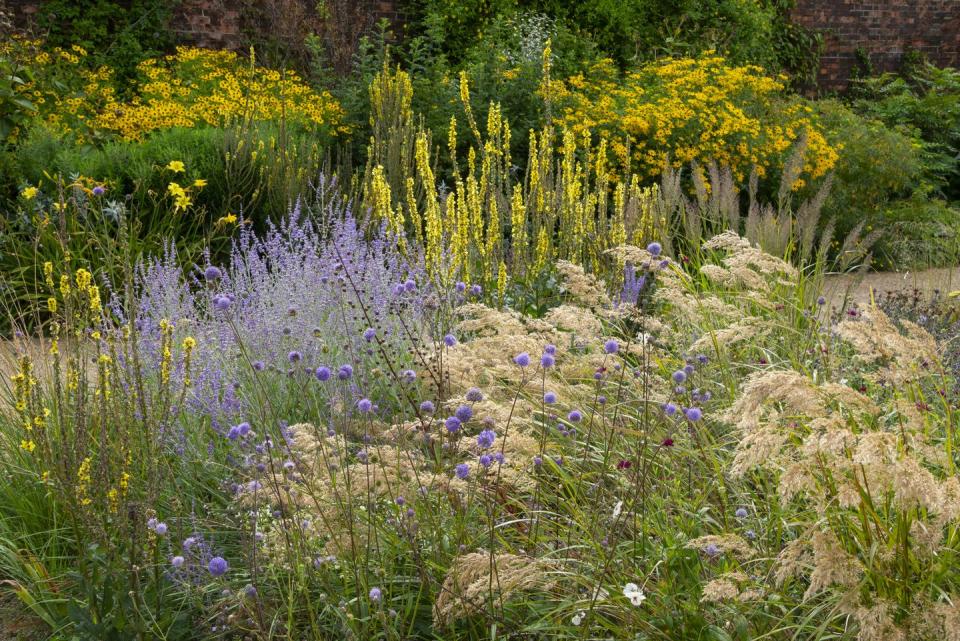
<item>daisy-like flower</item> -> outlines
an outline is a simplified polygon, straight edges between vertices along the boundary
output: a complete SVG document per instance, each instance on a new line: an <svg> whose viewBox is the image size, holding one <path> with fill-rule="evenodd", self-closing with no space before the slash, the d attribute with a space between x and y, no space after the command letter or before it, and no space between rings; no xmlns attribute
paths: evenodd
<svg viewBox="0 0 960 641"><path fill-rule="evenodd" d="M165 168L170 171L176 173L180 173L185 171L185 166L183 162L178 160L174 160L169 162Z"/></svg>
<svg viewBox="0 0 960 641"><path fill-rule="evenodd" d="M641 606L646 599L646 597L642 589L641 590L637 584L631 582L626 584L623 589L623 593L630 601L633 606Z"/></svg>

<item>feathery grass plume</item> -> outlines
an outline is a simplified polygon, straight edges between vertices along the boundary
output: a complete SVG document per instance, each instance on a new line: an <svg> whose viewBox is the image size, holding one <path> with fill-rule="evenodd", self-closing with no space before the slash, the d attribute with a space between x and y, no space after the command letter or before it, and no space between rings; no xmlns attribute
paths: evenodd
<svg viewBox="0 0 960 641"><path fill-rule="evenodd" d="M740 559L748 559L756 555L756 551L748 542L738 535L734 534L724 534L720 535L708 535L692 539L687 542L685 548L701 551L708 549L714 554L721 553L728 553Z"/></svg>
<svg viewBox="0 0 960 641"><path fill-rule="evenodd" d="M491 554L487 552L474 552L456 557L452 563L433 608L433 619L436 626L447 627L459 619L466 618L481 612L487 607L495 607L490 601L501 604L526 591L549 592L555 582L551 579L549 563L541 559L506 553Z"/></svg>
<svg viewBox="0 0 960 641"><path fill-rule="evenodd" d="M844 319L836 328L838 335L853 346L858 359L869 365L880 365L879 369L867 375L871 378L899 385L914 379L918 374L918 370L936 367L939 362L939 348L934 338L923 328L905 319L900 321L905 331L901 332L882 310L872 305L857 318Z"/></svg>

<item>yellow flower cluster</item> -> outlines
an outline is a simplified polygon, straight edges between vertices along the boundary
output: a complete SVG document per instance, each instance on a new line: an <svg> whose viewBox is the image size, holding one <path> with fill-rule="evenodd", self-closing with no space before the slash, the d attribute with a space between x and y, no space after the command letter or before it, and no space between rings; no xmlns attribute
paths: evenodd
<svg viewBox="0 0 960 641"><path fill-rule="evenodd" d="M625 167L642 175L657 176L668 162L678 168L695 160L730 166L738 180L743 180L755 165L761 178L771 168L780 166L787 150L805 132L808 137L804 171L809 178L819 178L832 168L838 157L837 150L829 145L808 106L800 99L787 99L782 79L769 78L759 66L729 66L723 58L709 53L699 58L669 59L650 63L620 80L610 60L596 64L587 75L578 75L563 81L545 81L541 88L544 97L557 105L559 118L578 137L599 132L610 140L610 152Z"/></svg>
<svg viewBox="0 0 960 641"><path fill-rule="evenodd" d="M129 101L111 100L101 109L94 123L97 128L112 131L129 140L139 139L150 131L175 127L222 126L239 119L266 120L284 120L311 128L324 128L329 134L346 133L349 129L342 124L343 110L330 93L312 90L292 71L284 72L258 67L252 61L246 62L233 52L179 47L175 54L159 59L148 59L139 64L138 69L144 79Z"/></svg>

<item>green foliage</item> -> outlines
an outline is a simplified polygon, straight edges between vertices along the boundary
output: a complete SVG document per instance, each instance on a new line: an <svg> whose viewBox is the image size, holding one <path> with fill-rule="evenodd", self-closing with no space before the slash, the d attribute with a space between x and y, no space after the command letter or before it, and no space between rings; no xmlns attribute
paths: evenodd
<svg viewBox="0 0 960 641"><path fill-rule="evenodd" d="M19 65L8 55L0 54L0 150L4 146L15 129L23 124L37 112L37 105L19 90L30 80L31 69Z"/></svg>
<svg viewBox="0 0 960 641"><path fill-rule="evenodd" d="M912 271L936 267L955 267L960 261L960 209L951 206L943 200L918 197L895 202L883 209L875 224L883 233L874 249L875 265L878 269L897 271Z"/></svg>
<svg viewBox="0 0 960 641"><path fill-rule="evenodd" d="M148 0L131 0L127 2L104 0L46 0L41 6L38 21L49 45L67 48L78 44L96 57L99 62L115 68L120 78L133 78L137 64L143 59L155 56L170 48L173 43L173 33L169 27L169 22L179 0L152 1Z"/></svg>

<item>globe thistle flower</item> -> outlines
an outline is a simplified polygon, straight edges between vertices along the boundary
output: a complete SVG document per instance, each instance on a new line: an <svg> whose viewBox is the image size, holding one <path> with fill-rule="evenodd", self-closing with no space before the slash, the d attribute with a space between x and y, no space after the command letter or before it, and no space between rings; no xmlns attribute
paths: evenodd
<svg viewBox="0 0 960 641"><path fill-rule="evenodd" d="M295 350L288 353L288 360L292 363L296 363L302 360L302 354L298 351Z"/></svg>
<svg viewBox="0 0 960 641"><path fill-rule="evenodd" d="M196 537L188 537L182 542L182 547L185 552L189 552L196 544Z"/></svg>
<svg viewBox="0 0 960 641"><path fill-rule="evenodd" d="M619 349L619 345L617 341L613 339L606 341L604 345L604 349L605 353L609 354L613 354L617 353Z"/></svg>
<svg viewBox="0 0 960 641"><path fill-rule="evenodd" d="M687 377L687 373L682 370L676 370L672 375L672 379L675 383L680 384L686 381Z"/></svg>
<svg viewBox="0 0 960 641"><path fill-rule="evenodd" d="M446 429L451 433L455 433L460 430L461 425L461 421L455 416L450 416L445 420L444 424Z"/></svg>
<svg viewBox="0 0 960 641"><path fill-rule="evenodd" d="M244 594L246 598L250 599L254 599L257 597L258 593L257 589L251 584L248 584L244 589Z"/></svg>
<svg viewBox="0 0 960 641"><path fill-rule="evenodd" d="M557 393L549 391L544 394L544 402L547 404L555 404L557 401Z"/></svg>
<svg viewBox="0 0 960 641"><path fill-rule="evenodd" d="M461 281L458 281L455 285L455 289L457 293L461 293L465 292L467 287L465 283Z"/></svg>
<svg viewBox="0 0 960 641"><path fill-rule="evenodd" d="M542 465L543 461L542 457L538 455L535 455L532 460L533 464L535 467L539 467Z"/></svg>
<svg viewBox="0 0 960 641"><path fill-rule="evenodd" d="M216 311L225 311L229 309L231 305L232 300L231 302L230 298L224 295L218 295L213 298L213 306Z"/></svg>
<svg viewBox="0 0 960 641"><path fill-rule="evenodd" d="M548 354L553 355L555 356L556 352L556 346L552 344L547 344L544 348L544 353Z"/></svg>
<svg viewBox="0 0 960 641"><path fill-rule="evenodd" d="M824 296L822 296L822 295L818 297L816 302L818 306L823 306L826 304L826 300Z"/></svg>
<svg viewBox="0 0 960 641"><path fill-rule="evenodd" d="M331 377L332 373L329 367L325 366L320 366L314 372L315 376L319 381L324 382L328 381Z"/></svg>
<svg viewBox="0 0 960 641"><path fill-rule="evenodd" d="M577 410L572 410L568 415L568 421L572 423L576 423L582 421L582 413Z"/></svg>
<svg viewBox="0 0 960 641"><path fill-rule="evenodd" d="M354 371L352 366L348 364L344 364L339 367L337 376L339 380L349 380L353 375Z"/></svg>
<svg viewBox="0 0 960 641"><path fill-rule="evenodd" d="M405 291L403 283L398 283L393 286L392 291L395 296L401 296Z"/></svg>
<svg viewBox="0 0 960 641"><path fill-rule="evenodd" d="M435 410L435 406L433 402L429 400L426 400L421 403L419 407L420 411L426 414L432 414Z"/></svg>
<svg viewBox="0 0 960 641"><path fill-rule="evenodd" d="M692 422L699 421L702 417L702 412L699 408L691 407L684 410L684 414L687 419Z"/></svg>
<svg viewBox="0 0 960 641"><path fill-rule="evenodd" d="M166 536L168 529L168 527L165 523L161 522L156 524L156 526L154 529L155 533L159 536Z"/></svg>
<svg viewBox="0 0 960 641"><path fill-rule="evenodd" d="M102 185L98 185L94 187L93 186L92 193L94 196L102 196L105 192L106 191L105 187L101 186Z"/></svg>
<svg viewBox="0 0 960 641"><path fill-rule="evenodd" d="M653 256L659 256L662 252L662 246L657 242L652 242L648 244L646 250Z"/></svg>
<svg viewBox="0 0 960 641"><path fill-rule="evenodd" d="M476 284L470 287L470 294L476 297L479 297L482 293L482 287L478 284Z"/></svg>
<svg viewBox="0 0 960 641"><path fill-rule="evenodd" d="M455 468L455 473L456 477L462 480L467 478L469 474L469 466L465 463L459 463Z"/></svg>
<svg viewBox="0 0 960 641"><path fill-rule="evenodd" d="M494 431L489 429L487 429L480 432L476 439L479 449L488 449L492 447L496 439L496 435Z"/></svg>
<svg viewBox="0 0 960 641"><path fill-rule="evenodd" d="M369 597L371 601L376 602L380 602L382 598L382 593L381 588L375 587L369 591Z"/></svg>
<svg viewBox="0 0 960 641"><path fill-rule="evenodd" d="M483 393L479 388L473 387L466 392L466 400L470 402L479 402L483 400Z"/></svg>
<svg viewBox="0 0 960 641"><path fill-rule="evenodd" d="M544 353L541 357L540 363L542 368L547 369L551 367L555 364L555 359L553 355L546 353Z"/></svg>
<svg viewBox="0 0 960 641"><path fill-rule="evenodd" d="M204 277L206 281L211 282L219 280L222 278L222 271L215 266L210 265L204 271Z"/></svg>
<svg viewBox="0 0 960 641"><path fill-rule="evenodd" d="M707 364L709 360L707 356L703 354L698 354L696 357L697 362L701 364Z"/></svg>
<svg viewBox="0 0 960 641"><path fill-rule="evenodd" d="M357 459L362 463L367 463L368 459L368 452L364 449L360 449L356 454Z"/></svg>
<svg viewBox="0 0 960 641"><path fill-rule="evenodd" d="M717 545L713 543L710 543L703 548L703 552L710 558L714 558L720 555L721 551Z"/></svg>
<svg viewBox="0 0 960 641"><path fill-rule="evenodd" d="M493 461L492 456L485 454L479 457L479 464L485 468L489 468Z"/></svg>
<svg viewBox="0 0 960 641"><path fill-rule="evenodd" d="M171 558L171 565L175 568L181 568L185 563L185 557L178 555Z"/></svg>
<svg viewBox="0 0 960 641"><path fill-rule="evenodd" d="M208 564L208 571L214 578L223 576L228 570L229 566L226 560L220 556L216 556L211 558Z"/></svg>
<svg viewBox="0 0 960 641"><path fill-rule="evenodd" d="M255 371L260 372L266 368L266 364L261 360L257 360L252 363L252 367Z"/></svg>
<svg viewBox="0 0 960 641"><path fill-rule="evenodd" d="M357 403L357 407L359 411L363 413L367 413L371 412L373 408L373 404L368 398L362 398Z"/></svg>
<svg viewBox="0 0 960 641"><path fill-rule="evenodd" d="M505 461L505 456L503 452L497 451L499 452L496 452L492 455L494 460L502 465Z"/></svg>
<svg viewBox="0 0 960 641"><path fill-rule="evenodd" d="M411 279L407 279L404 284L404 289L405 287L406 292L411 293L416 291L417 287L416 282Z"/></svg>
<svg viewBox="0 0 960 641"><path fill-rule="evenodd" d="M460 405L455 412L455 416L461 423L465 423L469 421L473 416L473 412L472 408L468 405Z"/></svg>
<svg viewBox="0 0 960 641"><path fill-rule="evenodd" d="M405 500L403 496L397 496L394 501L395 501L395 504L399 506L403 506L405 504Z"/></svg>
<svg viewBox="0 0 960 641"><path fill-rule="evenodd" d="M739 507L735 512L735 516L740 519L745 519L748 515L748 514L747 510L743 507Z"/></svg>
<svg viewBox="0 0 960 641"><path fill-rule="evenodd" d="M522 368L529 366L530 362L530 358L528 353L522 352L514 357L514 363Z"/></svg>
<svg viewBox="0 0 960 641"><path fill-rule="evenodd" d="M158 519L154 518L150 518L149 520L148 518L146 525L149 530L153 531L155 530L158 523L159 523Z"/></svg>
<svg viewBox="0 0 960 641"><path fill-rule="evenodd" d="M376 335L376 331L372 328L367 328L363 333L363 338L368 342L372 342Z"/></svg>
<svg viewBox="0 0 960 641"><path fill-rule="evenodd" d="M402 372L401 377L402 381L406 383L410 383L416 380L417 376L416 371L409 369Z"/></svg>
<svg viewBox="0 0 960 641"><path fill-rule="evenodd" d="M456 345L457 341L456 337L449 333L444 336L443 340L444 344L448 347L452 347Z"/></svg>
<svg viewBox="0 0 960 641"><path fill-rule="evenodd" d="M227 434L227 438L232 441L237 440L240 436L239 430L238 426L231 426Z"/></svg>
<svg viewBox="0 0 960 641"><path fill-rule="evenodd" d="M247 422L242 422L236 426L239 434L242 437L246 436L251 430L251 425Z"/></svg>

